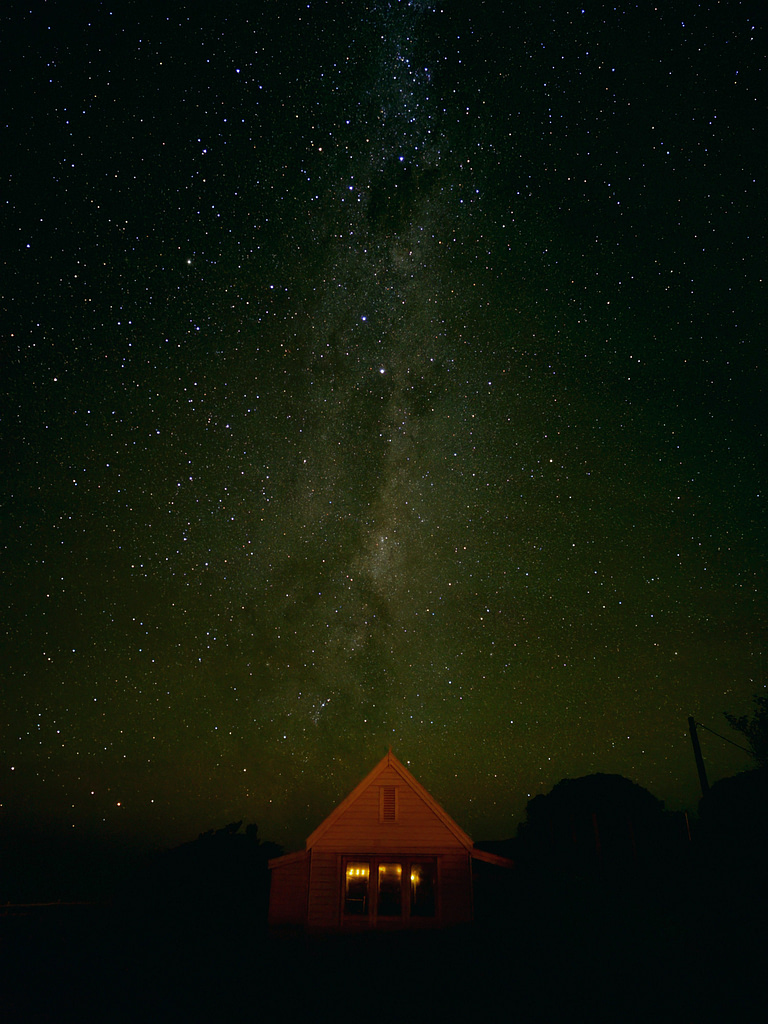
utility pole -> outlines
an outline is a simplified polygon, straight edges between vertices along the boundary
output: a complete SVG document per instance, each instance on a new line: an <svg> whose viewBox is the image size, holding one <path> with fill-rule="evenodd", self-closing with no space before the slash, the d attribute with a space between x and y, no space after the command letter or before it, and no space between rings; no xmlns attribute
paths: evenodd
<svg viewBox="0 0 768 1024"><path fill-rule="evenodd" d="M709 785L698 738L695 720L692 716L688 717L689 732L692 744L701 788L703 796L706 796L709 790Z"/></svg>

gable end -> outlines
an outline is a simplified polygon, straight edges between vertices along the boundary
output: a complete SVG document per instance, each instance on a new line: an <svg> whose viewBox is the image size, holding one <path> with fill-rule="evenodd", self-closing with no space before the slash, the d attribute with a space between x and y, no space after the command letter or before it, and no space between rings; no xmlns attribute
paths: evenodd
<svg viewBox="0 0 768 1024"><path fill-rule="evenodd" d="M425 789L390 751L358 785L315 830L306 840L306 849L311 849L319 843L328 845L331 829L335 835L333 845L339 842L349 851L363 848L365 821L379 826L396 824L417 837L411 830L416 829L421 846L443 847L457 843L469 852L473 847L472 840L437 803ZM378 840L392 842L392 837L386 840L382 832ZM355 808L353 820L347 815ZM353 837L356 845L349 846Z"/></svg>

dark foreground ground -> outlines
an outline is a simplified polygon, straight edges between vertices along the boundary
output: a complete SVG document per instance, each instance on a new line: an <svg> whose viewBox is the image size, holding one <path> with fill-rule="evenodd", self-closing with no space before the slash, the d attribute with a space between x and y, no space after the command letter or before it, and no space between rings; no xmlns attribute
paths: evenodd
<svg viewBox="0 0 768 1024"><path fill-rule="evenodd" d="M486 879L477 895L481 920L471 927L446 933L326 938L275 938L235 908L200 915L192 905L150 911L139 903L107 907L52 907L0 913L0 1020L4 1024L50 1022L294 1021L407 1021L678 1022L767 1020L765 885L746 887L714 868L706 877L620 878L517 879L505 892Z"/></svg>

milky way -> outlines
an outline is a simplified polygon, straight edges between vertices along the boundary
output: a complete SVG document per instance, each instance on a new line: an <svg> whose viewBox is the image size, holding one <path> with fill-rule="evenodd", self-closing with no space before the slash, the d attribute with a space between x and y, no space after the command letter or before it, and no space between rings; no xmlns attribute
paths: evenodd
<svg viewBox="0 0 768 1024"><path fill-rule="evenodd" d="M660 10L392 3L221 5L221 11L182 6L168 17L142 4L88 13L56 2L42 15L10 14L4 65L5 271L3 286L3 558L2 797L7 822L168 843L241 817L291 846L391 748L476 838L513 834L528 799L567 776L620 771L674 806L695 807L697 783L686 728L689 713L725 731L722 711L743 712L764 680L765 593L764 272L764 35L742 3L712 14L684 4ZM748 766L723 744L708 749L713 779Z"/></svg>

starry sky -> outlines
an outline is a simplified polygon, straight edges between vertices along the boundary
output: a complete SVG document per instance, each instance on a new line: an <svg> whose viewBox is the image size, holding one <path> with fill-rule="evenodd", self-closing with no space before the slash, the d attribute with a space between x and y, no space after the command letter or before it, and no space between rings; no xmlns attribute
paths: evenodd
<svg viewBox="0 0 768 1024"><path fill-rule="evenodd" d="M426 0L230 0L196 3L42 1L3 5L0 45L2 527L1 532L0 825L167 846L238 818L259 823L262 836L294 849L390 747L475 840L513 835L530 797L589 772L621 772L673 807L695 809L699 794L686 716L728 733L722 711L744 712L765 681L766 595L766 30L757 3L430 2ZM706 733L701 736L711 781L751 766L743 753Z"/></svg>

